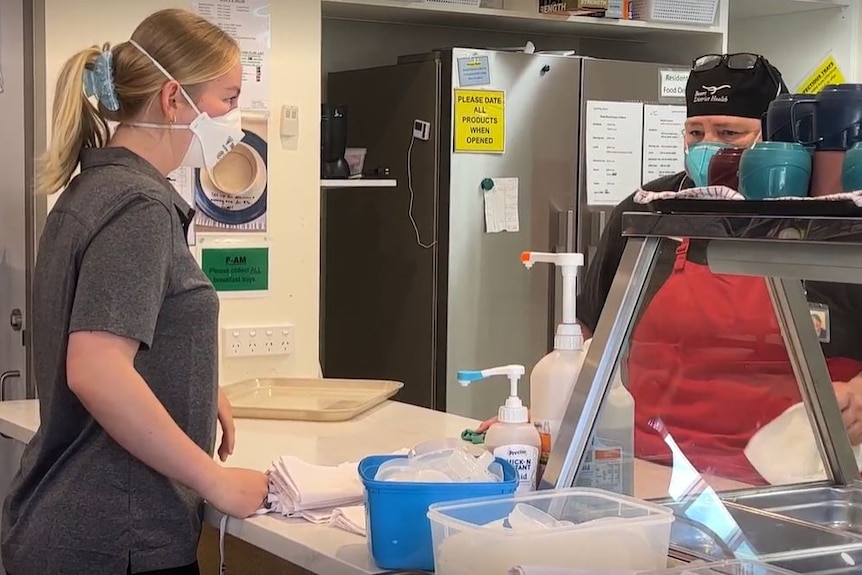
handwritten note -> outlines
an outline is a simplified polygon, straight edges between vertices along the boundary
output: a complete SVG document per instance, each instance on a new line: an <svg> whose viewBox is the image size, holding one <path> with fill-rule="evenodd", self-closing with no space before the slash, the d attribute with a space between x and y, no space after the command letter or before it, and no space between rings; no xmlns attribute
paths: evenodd
<svg viewBox="0 0 862 575"><path fill-rule="evenodd" d="M519 182L517 178L493 178L491 189L483 189L485 213L486 233L512 232L519 232L518 192Z"/></svg>

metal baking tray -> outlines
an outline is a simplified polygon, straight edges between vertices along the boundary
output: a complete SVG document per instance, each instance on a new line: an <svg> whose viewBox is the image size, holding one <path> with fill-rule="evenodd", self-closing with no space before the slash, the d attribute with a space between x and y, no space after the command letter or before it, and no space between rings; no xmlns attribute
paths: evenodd
<svg viewBox="0 0 862 575"><path fill-rule="evenodd" d="M349 420L396 395L404 385L400 382L381 380L294 378L271 378L246 380L225 386L223 390L231 404L233 415L238 418L333 422Z"/></svg>
<svg viewBox="0 0 862 575"><path fill-rule="evenodd" d="M733 498L732 502L743 506L766 511L845 532L862 535L862 491L852 487L815 487L817 488L793 489L744 495Z"/></svg>

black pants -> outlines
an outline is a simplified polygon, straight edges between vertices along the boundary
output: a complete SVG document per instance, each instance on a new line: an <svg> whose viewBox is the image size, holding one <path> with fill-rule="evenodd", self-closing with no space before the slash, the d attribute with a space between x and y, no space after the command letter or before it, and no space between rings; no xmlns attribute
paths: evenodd
<svg viewBox="0 0 862 575"><path fill-rule="evenodd" d="M137 574L135 575L201 575L196 561L195 563L183 567L154 571L150 571ZM132 575L131 567L128 568L127 574Z"/></svg>

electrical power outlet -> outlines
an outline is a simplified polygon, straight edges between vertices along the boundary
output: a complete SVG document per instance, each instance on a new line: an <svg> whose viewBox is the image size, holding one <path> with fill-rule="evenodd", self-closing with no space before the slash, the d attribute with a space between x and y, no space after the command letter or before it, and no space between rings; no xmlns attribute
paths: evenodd
<svg viewBox="0 0 862 575"><path fill-rule="evenodd" d="M281 325L279 326L264 326L224 328L222 332L222 349L225 357L246 357L284 355L290 355L293 351L293 335L294 325Z"/></svg>

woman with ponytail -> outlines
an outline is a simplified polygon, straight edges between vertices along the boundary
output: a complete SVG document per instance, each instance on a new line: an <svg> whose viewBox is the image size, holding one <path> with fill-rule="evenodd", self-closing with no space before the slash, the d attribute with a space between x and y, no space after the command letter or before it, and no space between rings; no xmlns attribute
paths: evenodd
<svg viewBox="0 0 862 575"><path fill-rule="evenodd" d="M41 425L24 454L2 513L2 561L10 575L45 575L56 573L119 575L130 573L197 574L196 554L201 524L203 499L230 516L250 516L261 504L267 493L267 477L258 471L223 466L214 459L217 421L223 432L218 454L223 463L233 450L234 430L229 405L219 391L217 372L218 297L188 249L186 238L193 211L166 178L180 166L210 170L243 136L237 107L242 73L238 45L225 32L202 18L182 10L162 10L143 20L126 43L84 49L66 62L58 78L54 101L52 139L37 173L38 192L48 194L63 191L46 221L34 274L33 346Z"/></svg>

